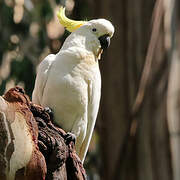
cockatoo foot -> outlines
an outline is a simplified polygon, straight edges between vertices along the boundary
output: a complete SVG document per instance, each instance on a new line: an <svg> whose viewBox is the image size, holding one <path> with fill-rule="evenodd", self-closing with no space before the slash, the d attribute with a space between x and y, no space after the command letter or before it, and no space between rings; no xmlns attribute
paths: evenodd
<svg viewBox="0 0 180 180"><path fill-rule="evenodd" d="M75 145L76 137L73 133L69 132L68 132L65 137L65 141L67 145L71 142L73 142Z"/></svg>
<svg viewBox="0 0 180 180"><path fill-rule="evenodd" d="M44 111L49 114L51 120L55 119L54 118L52 109L48 107L46 107L45 106Z"/></svg>

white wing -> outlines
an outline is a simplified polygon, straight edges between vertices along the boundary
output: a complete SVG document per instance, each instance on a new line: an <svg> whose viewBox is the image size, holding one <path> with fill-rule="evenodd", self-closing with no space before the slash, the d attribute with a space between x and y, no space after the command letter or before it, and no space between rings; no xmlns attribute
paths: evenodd
<svg viewBox="0 0 180 180"><path fill-rule="evenodd" d="M88 113L88 118L87 131L85 139L80 150L79 156L83 163L84 160L88 149L93 132L97 116L99 108L99 105L101 93L101 80L100 73L99 71L94 82L89 83L89 88L88 92L89 94Z"/></svg>
<svg viewBox="0 0 180 180"><path fill-rule="evenodd" d="M48 77L49 72L52 64L55 59L56 55L52 54L51 54L47 56L40 64L38 68L37 76L36 78L35 85L32 96L32 102L33 102L37 104L41 105L42 98L44 90Z"/></svg>

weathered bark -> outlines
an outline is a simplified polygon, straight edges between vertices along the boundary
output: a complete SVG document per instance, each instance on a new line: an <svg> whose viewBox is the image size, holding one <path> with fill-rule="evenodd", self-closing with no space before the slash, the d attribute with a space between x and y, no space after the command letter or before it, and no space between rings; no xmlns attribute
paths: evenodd
<svg viewBox="0 0 180 180"><path fill-rule="evenodd" d="M12 89L5 94L4 97L0 97L0 102L1 122L3 126L0 127L1 131L0 137L1 141L1 160L0 175L4 175L1 179L5 180L22 179L45 179L46 169L46 165L45 160L42 154L39 150L37 145L38 139L38 129L37 124L33 116L28 107L29 103L28 97L24 95L21 88ZM7 140L3 142L3 139ZM23 177L25 173L25 178Z"/></svg>
<svg viewBox="0 0 180 180"><path fill-rule="evenodd" d="M179 138L180 132L180 83L179 79L180 75L180 35L179 31L180 23L180 11L179 13L180 8L180 4L178 0L168 0L164 2L165 10L165 14L166 42L165 40L166 47L169 53L169 61L170 67L168 88L167 103L167 111L168 123L170 140L170 144L172 161L173 179L175 180L179 180L180 178L180 170L179 172L180 166L180 136Z"/></svg>
<svg viewBox="0 0 180 180"><path fill-rule="evenodd" d="M0 180L15 180L13 179L22 180L32 180L36 179L38 180L42 179L51 180L55 179L58 180L69 180L67 179L76 180L82 180L86 179L85 171L82 164L75 151L73 142L67 142L65 136L66 138L66 133L61 129L54 125L51 121L50 116L45 109L35 104L31 103L29 99L22 88L17 87L11 89L2 97L0 97L0 159Z"/></svg>

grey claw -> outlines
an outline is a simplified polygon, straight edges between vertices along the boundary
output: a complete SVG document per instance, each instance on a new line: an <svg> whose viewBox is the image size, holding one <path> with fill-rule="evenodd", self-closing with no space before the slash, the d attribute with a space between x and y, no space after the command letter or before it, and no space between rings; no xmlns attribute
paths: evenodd
<svg viewBox="0 0 180 180"><path fill-rule="evenodd" d="M66 144L70 144L68 143L73 142L75 145L76 137L73 133L69 132L65 135L65 140Z"/></svg>
<svg viewBox="0 0 180 180"><path fill-rule="evenodd" d="M47 107L46 108L45 106L44 111L49 114L51 120L53 120L53 112L51 108Z"/></svg>

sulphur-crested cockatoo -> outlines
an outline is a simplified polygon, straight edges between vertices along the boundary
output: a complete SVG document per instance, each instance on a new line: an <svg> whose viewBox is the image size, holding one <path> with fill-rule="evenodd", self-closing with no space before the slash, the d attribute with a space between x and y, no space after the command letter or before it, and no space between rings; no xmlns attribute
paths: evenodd
<svg viewBox="0 0 180 180"><path fill-rule="evenodd" d="M32 98L33 102L44 107L49 107L54 111L54 122L66 131L75 135L76 139L75 148L80 158L83 162L88 149L97 116L99 106L101 91L101 78L99 68L98 61L103 50L108 47L110 43L110 39L113 35L114 31L114 27L108 20L102 19L98 19L87 21L79 21L71 20L65 16L65 8L61 8L57 15L61 24L69 31L72 32L66 39L62 47L58 53L48 55L39 65Z"/></svg>

